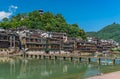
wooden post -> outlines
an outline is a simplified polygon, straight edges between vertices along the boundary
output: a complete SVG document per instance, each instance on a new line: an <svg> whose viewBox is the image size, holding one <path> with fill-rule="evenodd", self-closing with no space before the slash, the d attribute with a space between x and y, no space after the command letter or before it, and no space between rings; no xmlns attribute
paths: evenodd
<svg viewBox="0 0 120 79"><path fill-rule="evenodd" d="M10 47L12 47L12 36L10 36Z"/></svg>
<svg viewBox="0 0 120 79"><path fill-rule="evenodd" d="M41 55L39 55L39 59L41 59Z"/></svg>
<svg viewBox="0 0 120 79"><path fill-rule="evenodd" d="M115 58L113 58L112 60L113 66L115 63Z"/></svg>
<svg viewBox="0 0 120 79"><path fill-rule="evenodd" d="M49 56L49 59L51 59L51 56Z"/></svg>
<svg viewBox="0 0 120 79"><path fill-rule="evenodd" d="M37 58L37 55L34 55L34 58Z"/></svg>
<svg viewBox="0 0 120 79"><path fill-rule="evenodd" d="M98 58L98 64L101 64L101 58Z"/></svg>
<svg viewBox="0 0 120 79"><path fill-rule="evenodd" d="M68 59L70 60L68 61L72 61L73 57L69 57Z"/></svg>
<svg viewBox="0 0 120 79"><path fill-rule="evenodd" d="M55 61L57 58L57 56L55 56Z"/></svg>
<svg viewBox="0 0 120 79"><path fill-rule="evenodd" d="M67 57L63 57L63 60L67 59L65 58Z"/></svg>
<svg viewBox="0 0 120 79"><path fill-rule="evenodd" d="M91 61L91 58L89 56L87 59L88 63L92 62Z"/></svg>
<svg viewBox="0 0 120 79"><path fill-rule="evenodd" d="M80 57L79 57L78 60L80 63L82 58Z"/></svg>
<svg viewBox="0 0 120 79"><path fill-rule="evenodd" d="M26 57L28 57L28 54L26 54Z"/></svg>
<svg viewBox="0 0 120 79"><path fill-rule="evenodd" d="M43 59L45 59L45 55L43 55Z"/></svg>
<svg viewBox="0 0 120 79"><path fill-rule="evenodd" d="M15 49L15 35L13 38L14 46Z"/></svg>
<svg viewBox="0 0 120 79"><path fill-rule="evenodd" d="M70 57L70 61L74 60L73 59L73 57Z"/></svg>

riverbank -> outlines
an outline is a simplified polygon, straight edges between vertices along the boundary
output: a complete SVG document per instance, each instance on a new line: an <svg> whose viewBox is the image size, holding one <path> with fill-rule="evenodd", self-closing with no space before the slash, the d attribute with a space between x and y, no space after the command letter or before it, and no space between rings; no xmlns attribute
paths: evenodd
<svg viewBox="0 0 120 79"><path fill-rule="evenodd" d="M118 72L107 73L109 74L103 74L96 76L88 78L86 79L120 79L120 71L116 71Z"/></svg>

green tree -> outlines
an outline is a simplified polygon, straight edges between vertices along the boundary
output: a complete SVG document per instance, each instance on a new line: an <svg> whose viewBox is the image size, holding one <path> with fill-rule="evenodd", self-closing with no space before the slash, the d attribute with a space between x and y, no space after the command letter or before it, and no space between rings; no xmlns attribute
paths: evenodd
<svg viewBox="0 0 120 79"><path fill-rule="evenodd" d="M1 20L4 22L8 22L9 21L7 17L6 17Z"/></svg>
<svg viewBox="0 0 120 79"><path fill-rule="evenodd" d="M1 23L0 21L0 27L9 28L14 28L23 26L27 26L27 28L32 29L38 29L46 31L59 32L63 32L68 33L66 34L70 37L76 37L82 39L80 38L86 39L86 32L85 34L84 30L80 29L78 25L76 24L68 24L64 18L61 14L53 14L50 12L46 12L42 14L41 14L37 11L33 11L33 12L18 14L14 16L12 16L9 20L6 18L5 17Z"/></svg>

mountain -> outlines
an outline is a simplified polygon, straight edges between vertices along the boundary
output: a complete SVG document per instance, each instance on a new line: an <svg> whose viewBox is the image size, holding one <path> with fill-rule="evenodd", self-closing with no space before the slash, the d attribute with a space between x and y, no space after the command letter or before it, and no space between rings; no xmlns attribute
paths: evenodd
<svg viewBox="0 0 120 79"><path fill-rule="evenodd" d="M97 32L87 32L87 35L90 37L97 37Z"/></svg>
<svg viewBox="0 0 120 79"><path fill-rule="evenodd" d="M95 32L87 32L87 34L88 36L97 37L101 39L112 39L118 42L120 42L120 24L113 23L113 24L107 26L100 30L101 31Z"/></svg>

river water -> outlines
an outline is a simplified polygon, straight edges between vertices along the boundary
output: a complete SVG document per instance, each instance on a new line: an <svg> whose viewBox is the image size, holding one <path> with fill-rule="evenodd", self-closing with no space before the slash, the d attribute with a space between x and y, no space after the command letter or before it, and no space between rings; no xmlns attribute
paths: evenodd
<svg viewBox="0 0 120 79"><path fill-rule="evenodd" d="M0 60L0 79L84 79L88 77L97 75L102 73L101 70L101 69L103 66L96 64L89 64L85 62L81 63L80 62L73 60L75 61L61 60L57 60L41 59L36 59L24 58L19 57L15 58L8 58L8 60ZM106 65L105 67L107 67Z"/></svg>

